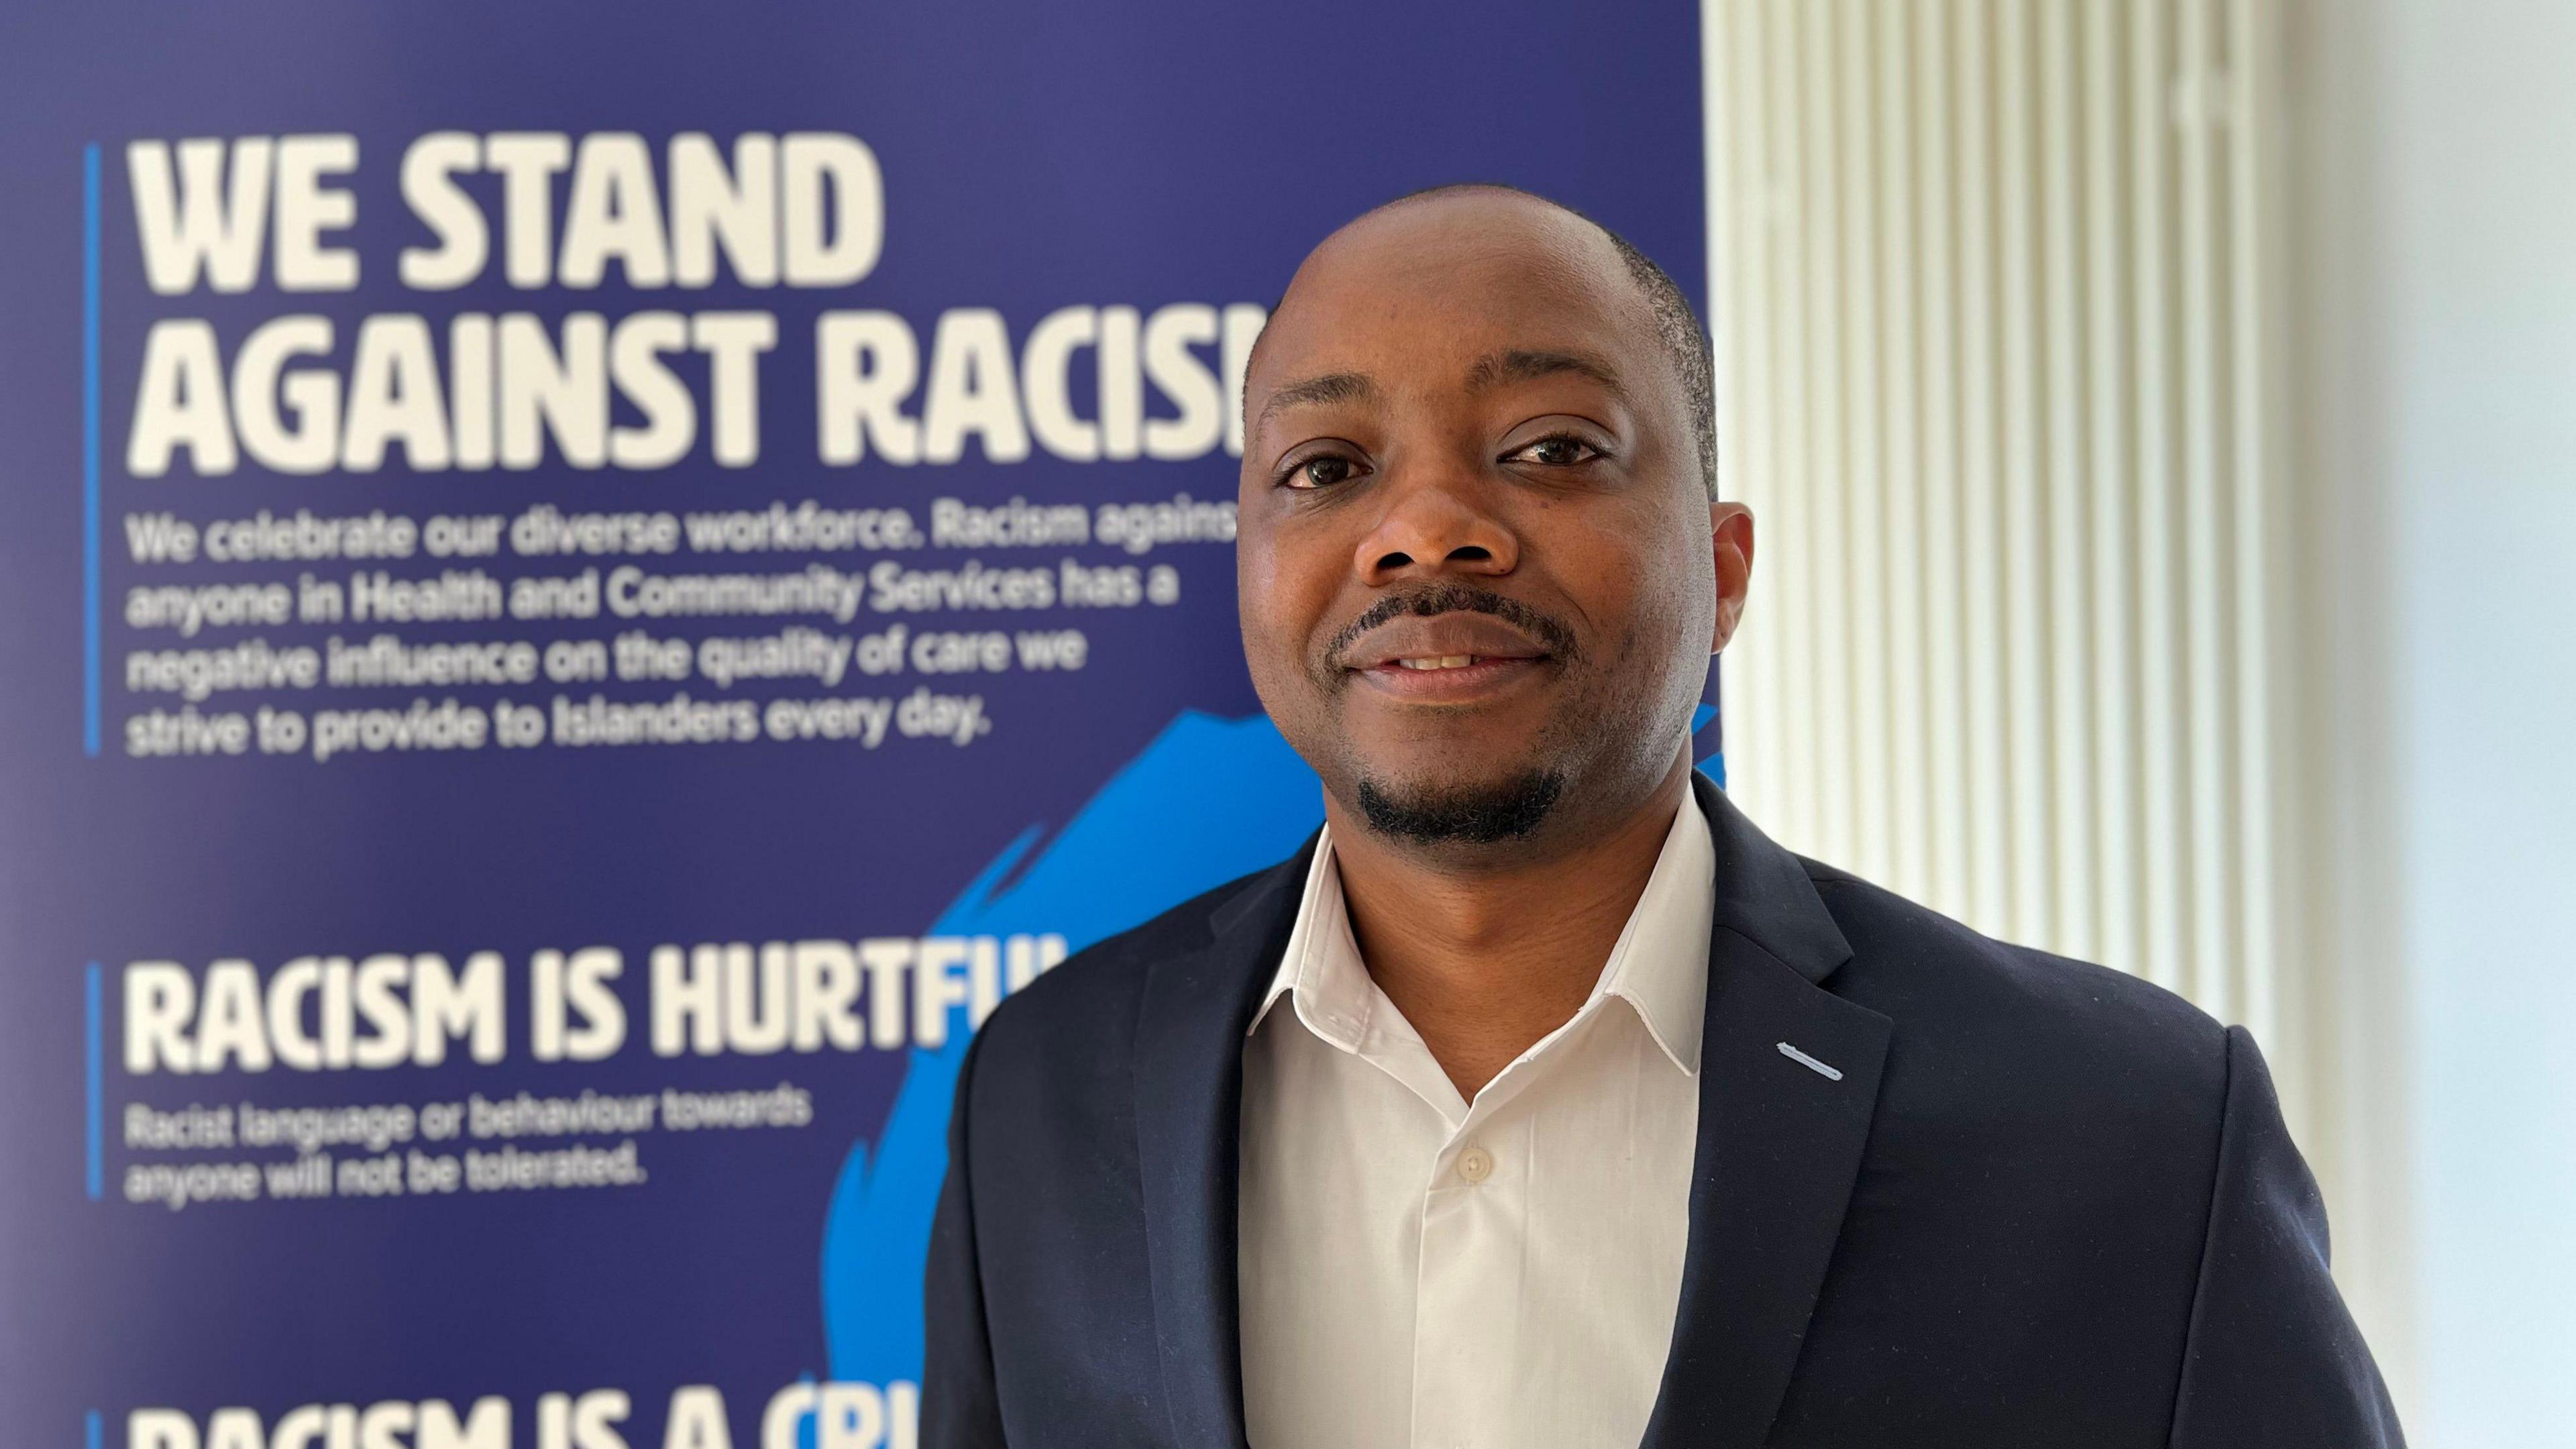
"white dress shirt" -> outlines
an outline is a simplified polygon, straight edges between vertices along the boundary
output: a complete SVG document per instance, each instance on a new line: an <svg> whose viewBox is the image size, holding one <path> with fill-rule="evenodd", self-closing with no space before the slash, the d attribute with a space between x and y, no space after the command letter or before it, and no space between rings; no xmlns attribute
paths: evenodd
<svg viewBox="0 0 2576 1449"><path fill-rule="evenodd" d="M1582 1008L1466 1101L1364 967L1351 931L1329 830L1315 852L1296 925L1245 1045L1238 1261L1246 1425L1252 1448L1591 1449L1638 1443L1655 1400L1671 1339L1686 1241L1713 893L1714 854L1703 812L1686 794L1647 885Z"/></svg>

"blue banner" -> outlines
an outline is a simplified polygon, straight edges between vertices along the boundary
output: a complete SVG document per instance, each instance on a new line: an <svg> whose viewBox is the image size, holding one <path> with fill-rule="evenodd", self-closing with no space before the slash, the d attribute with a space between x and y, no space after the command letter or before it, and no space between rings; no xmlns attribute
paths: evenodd
<svg viewBox="0 0 2576 1449"><path fill-rule="evenodd" d="M1086 944L1292 850L1320 816L1313 779L1260 716L1237 646L1231 551L1243 358L1300 255L1335 225L1395 193L1454 180L1514 182L1598 216L1702 292L1701 73L1693 7L1308 5L1237 10L1157 2L1127 6L62 6L0 22L0 468L0 1084L0 1441L155 1449L440 1449L910 1445L916 1428L921 1260L961 1044L1002 996Z"/></svg>

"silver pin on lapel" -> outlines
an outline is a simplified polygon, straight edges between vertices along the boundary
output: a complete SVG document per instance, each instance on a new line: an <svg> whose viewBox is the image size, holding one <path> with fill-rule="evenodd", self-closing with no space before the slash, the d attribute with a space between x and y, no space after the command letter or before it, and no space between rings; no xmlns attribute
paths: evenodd
<svg viewBox="0 0 2576 1449"><path fill-rule="evenodd" d="M1784 1056L1809 1068L1830 1080L1841 1081L1844 1074L1836 1068L1804 1052L1784 1040L1776 1044L1779 1052Z"/></svg>

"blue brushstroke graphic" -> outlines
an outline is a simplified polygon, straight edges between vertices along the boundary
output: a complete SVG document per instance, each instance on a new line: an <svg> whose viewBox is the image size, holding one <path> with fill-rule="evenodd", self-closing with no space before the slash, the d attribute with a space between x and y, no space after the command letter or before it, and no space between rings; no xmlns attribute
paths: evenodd
<svg viewBox="0 0 2576 1449"><path fill-rule="evenodd" d="M1708 775L1723 790L1726 780L1722 750L1713 750L1709 754L1695 757L1695 768ZM1703 703L1695 712L1692 725L1695 749L1697 736L1705 731L1718 712L1717 707Z"/></svg>
<svg viewBox="0 0 2576 1449"><path fill-rule="evenodd" d="M1057 932L1077 951L1213 887L1289 856L1321 820L1319 782L1264 717L1228 721L1192 711L1180 716L1083 806L1070 824L1022 867L1042 831L1033 825L1004 848L929 929L941 937ZM930 1222L945 1167L947 1118L967 1038L960 1032L939 1049L913 1049L902 1085L874 1149L860 1142L848 1154L827 1213L821 1261L821 1295L831 1379L878 1384L919 1381L924 1355L920 1300ZM1716 713L1704 704L1693 720L1696 734Z"/></svg>
<svg viewBox="0 0 2576 1449"><path fill-rule="evenodd" d="M958 936L1057 932L1077 951L1215 886L1289 856L1321 819L1319 783L1264 717L1230 721L1191 711L1180 716L1087 802L1070 823L1030 859L1041 830L1035 825L1011 842L929 929L931 935ZM924 1356L920 1301L930 1221L946 1163L946 1123L966 1040L960 1032L939 1049L916 1049L876 1147L853 1145L828 1209L821 1260L821 1296L832 1379L879 1384L919 1381Z"/></svg>

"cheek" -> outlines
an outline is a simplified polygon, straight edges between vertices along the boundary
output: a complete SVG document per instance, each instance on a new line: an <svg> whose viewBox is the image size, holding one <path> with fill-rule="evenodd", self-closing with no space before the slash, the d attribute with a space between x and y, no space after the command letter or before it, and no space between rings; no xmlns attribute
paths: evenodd
<svg viewBox="0 0 2576 1449"><path fill-rule="evenodd" d="M1320 568L1312 550L1270 526L1243 533L1237 540L1238 598L1247 662L1258 679L1267 672L1291 668L1301 662L1321 609L1331 600L1331 571Z"/></svg>
<svg viewBox="0 0 2576 1449"><path fill-rule="evenodd" d="M1592 622L1611 657L1600 661L1603 667L1624 672L1658 671L1671 666L1676 654L1688 655L1703 647L1714 599L1708 560L1692 539L1680 535L1667 517L1655 516L1616 520L1567 540L1562 562L1567 586L1577 605Z"/></svg>

